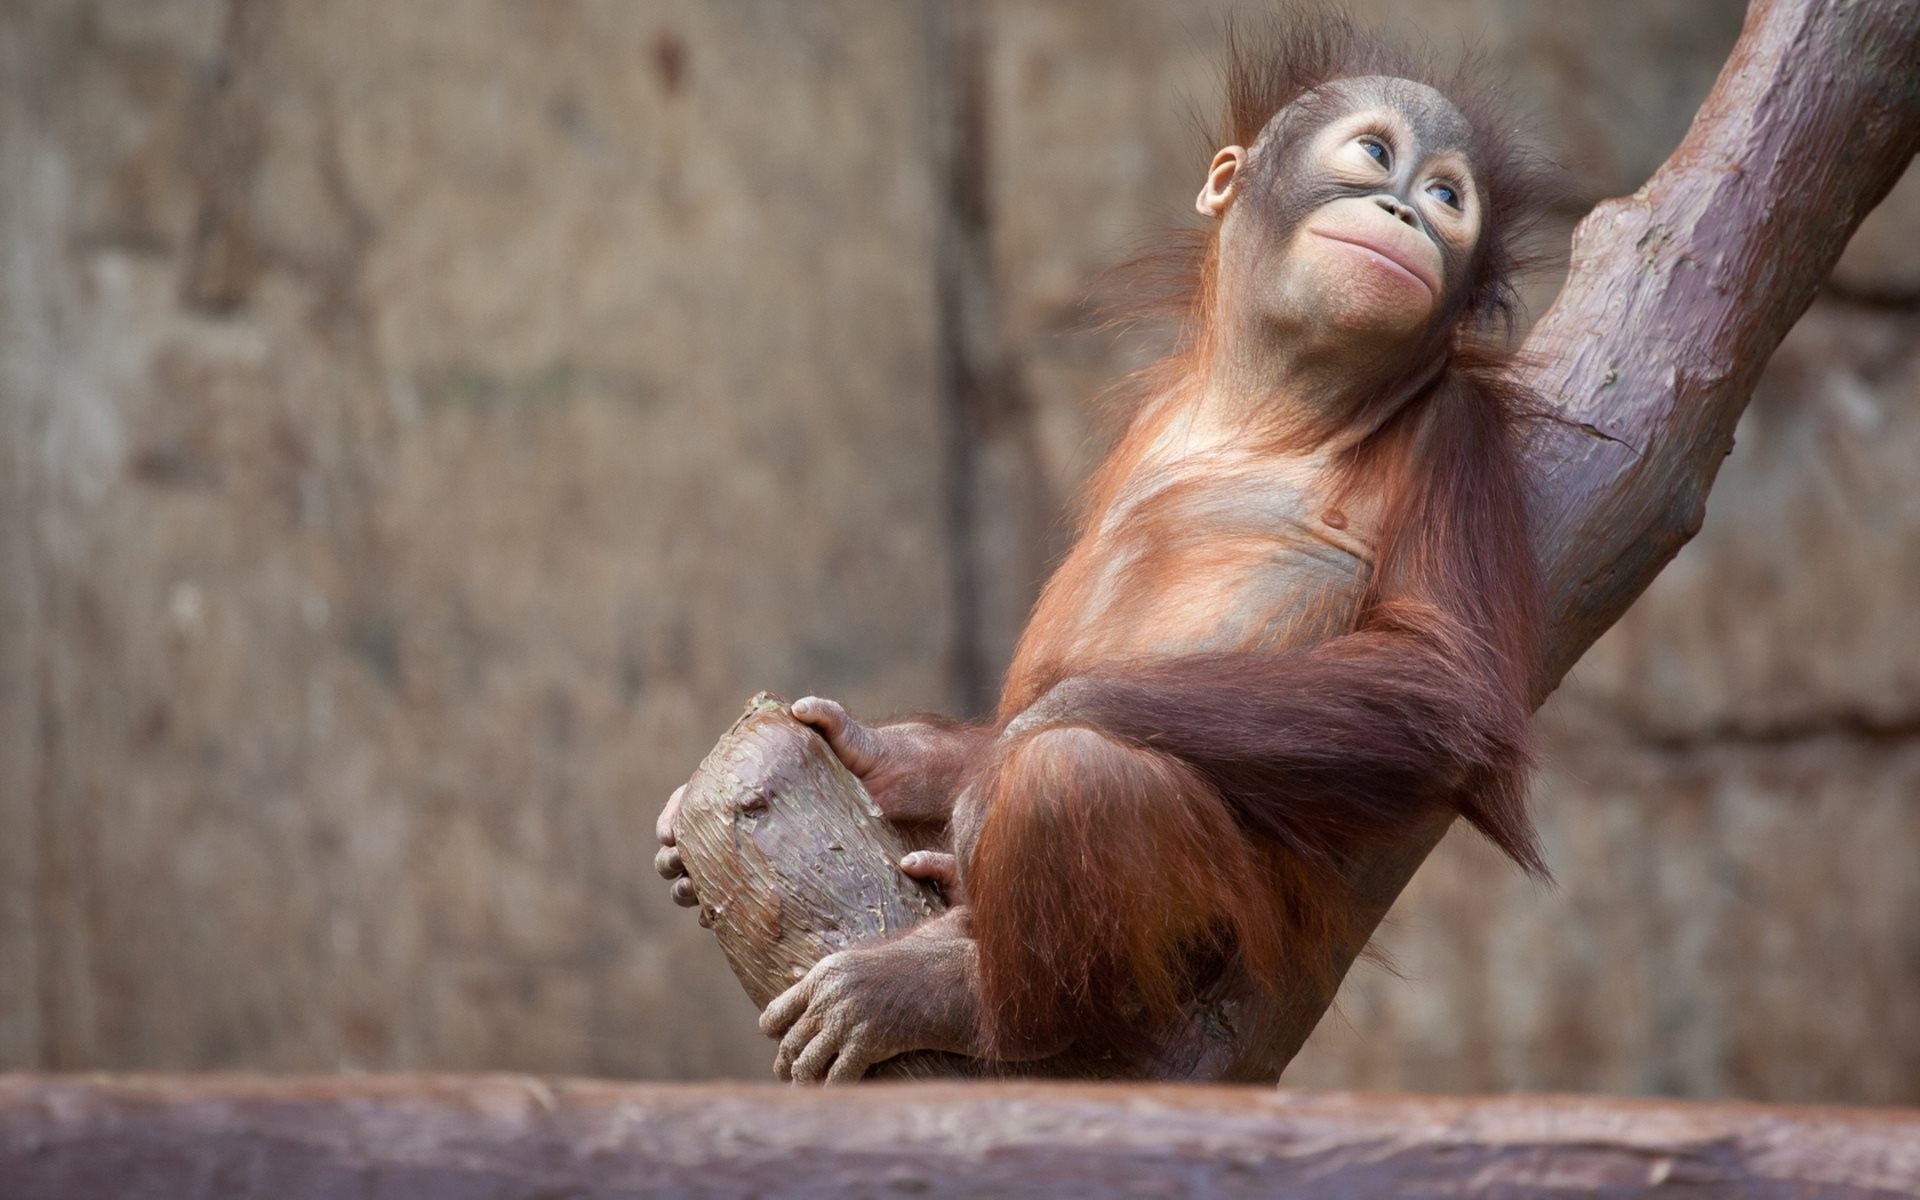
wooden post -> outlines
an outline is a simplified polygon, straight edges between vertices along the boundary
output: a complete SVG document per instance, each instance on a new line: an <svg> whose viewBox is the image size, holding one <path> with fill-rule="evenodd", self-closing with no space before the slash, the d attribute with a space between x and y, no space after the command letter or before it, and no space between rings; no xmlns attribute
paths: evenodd
<svg viewBox="0 0 1920 1200"><path fill-rule="evenodd" d="M262 1078L129 1079L0 1077L0 1194L11 1200L79 1200L96 1197L309 1200L525 1200L532 1197L768 1196L788 1198L1188 1196L1346 1200L1357 1197L1507 1197L1711 1200L1894 1200L1920 1196L1920 1111L1795 1108L1537 1096L1467 1099L1298 1094L1267 1088L1034 1084L895 1084L828 1090L759 1085L628 1085L509 1076Z"/></svg>

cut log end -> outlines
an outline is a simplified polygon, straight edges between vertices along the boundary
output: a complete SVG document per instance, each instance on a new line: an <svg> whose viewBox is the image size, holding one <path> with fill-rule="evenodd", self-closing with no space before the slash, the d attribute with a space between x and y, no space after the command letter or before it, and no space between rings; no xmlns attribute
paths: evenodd
<svg viewBox="0 0 1920 1200"><path fill-rule="evenodd" d="M825 956L865 940L905 931L945 908L934 888L905 876L897 864L911 848L815 730L797 720L784 700L761 692L714 748L688 783L675 832L686 870L699 894L702 910L739 980L756 1005L764 1007Z"/></svg>

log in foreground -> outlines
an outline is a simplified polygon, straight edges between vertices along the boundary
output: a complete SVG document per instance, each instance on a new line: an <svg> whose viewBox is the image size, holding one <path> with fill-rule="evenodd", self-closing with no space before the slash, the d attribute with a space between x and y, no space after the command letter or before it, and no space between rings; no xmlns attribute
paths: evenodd
<svg viewBox="0 0 1920 1200"><path fill-rule="evenodd" d="M906 876L896 866L911 845L884 819L864 788L815 731L793 718L785 702L761 692L718 743L688 783L675 831L688 875L699 890L701 921L714 931L740 983L756 1005L763 1008L826 955L873 937L902 932L946 908L935 890Z"/></svg>
<svg viewBox="0 0 1920 1200"><path fill-rule="evenodd" d="M1531 538L1546 587L1548 656L1534 699L1541 703L1584 651L1612 624L1700 527L1708 491L1765 362L1808 305L1858 225L1908 168L1920 143L1920 4L1910 0L1754 0L1739 42L1681 146L1639 193L1602 204L1578 227L1566 287L1527 340L1520 374L1555 410L1528 448L1540 488ZM1196 1016L1158 1067L1107 1072L1181 1079L1275 1079L1332 1002L1332 992L1300 978L1277 1004L1240 1005L1238 1025L1227 1029ZM1384 848L1352 866L1349 882L1362 908L1354 927L1366 938L1452 822L1437 818L1403 845ZM864 892L837 897L821 916L841 936L866 919ZM817 852L790 841L783 880L828 871ZM778 925L787 938L808 908L793 904ZM835 828L878 849L880 834ZM1342 972L1361 947L1345 946ZM746 951L729 947L737 971Z"/></svg>
<svg viewBox="0 0 1920 1200"><path fill-rule="evenodd" d="M627 1085L505 1076L119 1079L44 1078L0 1076L0 1192L10 1199L266 1197L299 1200L766 1195L833 1198L878 1195L1058 1197L1115 1195L1326 1198L1488 1195L1727 1198L1920 1198L1920 1111L1781 1108L1543 1097L1452 1099L1297 1094L1266 1089L1035 1084L899 1084L830 1092L763 1085Z"/></svg>
<svg viewBox="0 0 1920 1200"><path fill-rule="evenodd" d="M819 734L793 717L785 701L761 692L712 750L687 784L676 829L686 871L700 893L700 922L713 930L737 978L756 1006L763 1008L826 955L866 940L902 932L946 909L936 889L907 877L896 864L913 846L882 815L866 791ZM928 1052L897 1057L870 1070L869 1078L923 1078L977 1074L974 1062L961 1056Z"/></svg>

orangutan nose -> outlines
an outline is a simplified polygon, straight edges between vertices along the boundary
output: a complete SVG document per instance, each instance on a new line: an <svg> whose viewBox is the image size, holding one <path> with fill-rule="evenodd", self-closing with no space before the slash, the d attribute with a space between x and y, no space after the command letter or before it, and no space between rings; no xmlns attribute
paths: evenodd
<svg viewBox="0 0 1920 1200"><path fill-rule="evenodd" d="M1374 198L1377 204L1393 217L1410 226L1418 228L1418 219L1413 209L1407 205L1390 196L1378 196Z"/></svg>

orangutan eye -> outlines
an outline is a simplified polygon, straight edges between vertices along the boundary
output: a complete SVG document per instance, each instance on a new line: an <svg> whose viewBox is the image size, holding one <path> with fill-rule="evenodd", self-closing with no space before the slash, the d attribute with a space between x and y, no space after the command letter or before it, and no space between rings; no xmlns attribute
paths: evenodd
<svg viewBox="0 0 1920 1200"><path fill-rule="evenodd" d="M1455 188L1448 184L1439 182L1435 182L1427 186L1427 192L1443 203L1457 210L1461 208L1460 198Z"/></svg>
<svg viewBox="0 0 1920 1200"><path fill-rule="evenodd" d="M1367 154L1384 167L1391 168L1391 153L1384 143L1377 138L1369 137L1364 137L1358 140L1360 145Z"/></svg>

